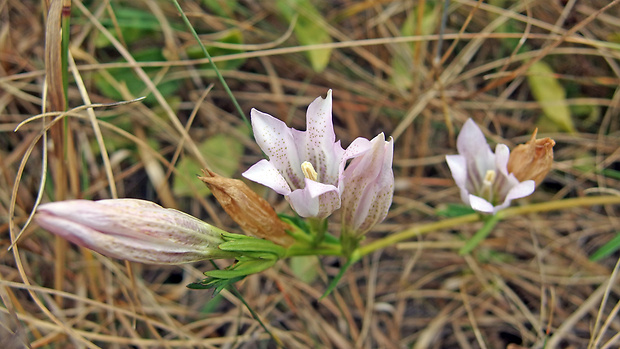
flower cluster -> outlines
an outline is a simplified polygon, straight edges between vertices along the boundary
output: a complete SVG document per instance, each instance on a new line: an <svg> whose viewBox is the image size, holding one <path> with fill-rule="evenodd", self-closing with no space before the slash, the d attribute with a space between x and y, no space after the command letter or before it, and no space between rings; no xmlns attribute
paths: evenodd
<svg viewBox="0 0 620 349"><path fill-rule="evenodd" d="M242 174L248 179L266 186L283 195L297 214L307 220L304 224L299 217L279 217L270 205L240 180L222 177L206 169L201 179L210 189L223 208L247 235L229 233L182 212L164 208L148 201L129 199L91 201L75 200L43 204L38 209L35 219L40 226L70 241L108 256L146 263L177 264L207 259L234 258L238 261L226 269L205 272L207 279L190 287L220 289L246 275L262 271L288 256L322 253L339 255L354 259L356 249L366 233L385 218L391 205L394 189L394 177L392 167L394 147L392 138L387 139L382 132L372 139L356 138L345 150L336 139L332 118L332 93L330 89L325 98L318 97L308 106L305 131L289 128L283 121L252 108L251 119L255 140L268 158L257 162ZM476 211L493 214L509 206L512 200L529 196L550 170L553 159L553 140L548 138L536 140L536 131L529 142L516 147L512 154L506 145L498 144L493 152L487 143L484 134L470 118L463 126L457 140L458 155L447 155L446 160L464 202ZM327 218L337 210L340 214L341 231L339 240L326 234Z"/></svg>
<svg viewBox="0 0 620 349"><path fill-rule="evenodd" d="M235 258L239 261L230 270L208 272L217 275L239 276L264 269L286 254L286 249L297 242L294 233L300 229L281 220L270 205L241 181L219 176L206 169L201 180L207 185L226 212L250 237L226 232L182 212L164 208L148 201L129 199L91 201L77 200L49 203L39 206L35 219L40 226L70 241L108 256L146 263L171 264L186 263L204 259ZM331 89L325 99L319 97L308 107L306 132L292 129L276 118L253 109L251 113L253 129L256 140L269 159L260 161L243 174L247 178L271 188L285 197L298 214L324 227L325 219L341 207L343 233L351 242L348 251L354 249L359 239L376 224L385 218L392 200L394 181L392 169L393 139L386 141L383 132L370 141L361 137L353 141L345 151L335 137L331 114L332 100ZM310 247L322 242L325 231L319 231Z"/></svg>
<svg viewBox="0 0 620 349"><path fill-rule="evenodd" d="M361 236L377 223L384 219L392 200L394 180L392 169L393 147L393 140L386 141L383 132L370 141L364 138L356 138L345 151L335 139L332 117L332 93L330 89L325 99L318 97L308 106L306 118L306 131L301 131L287 127L284 122L268 114L252 109L251 118L255 139L269 160L262 159L243 174L246 178L266 186L283 195L296 213L303 217L309 218L324 219L341 207L343 232Z"/></svg>
<svg viewBox="0 0 620 349"><path fill-rule="evenodd" d="M548 138L540 140L535 139L535 133L529 142L516 148L512 156L508 147L504 144L497 144L493 153L482 132L472 119L468 119L463 126L457 140L458 155L449 155L445 157L456 183L460 190L462 200L476 211L493 214L509 206L512 200L529 196L535 189L536 184L540 182L550 170L553 157L553 149L554 141Z"/></svg>

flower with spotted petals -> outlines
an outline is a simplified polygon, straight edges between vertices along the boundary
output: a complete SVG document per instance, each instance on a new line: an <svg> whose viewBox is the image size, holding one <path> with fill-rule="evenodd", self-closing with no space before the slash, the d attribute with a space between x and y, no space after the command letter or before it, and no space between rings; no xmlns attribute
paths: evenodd
<svg viewBox="0 0 620 349"><path fill-rule="evenodd" d="M282 121L268 114L252 109L251 120L255 139L269 160L263 159L244 172L243 177L266 186L284 196L294 211L302 217L324 219L341 206L341 195L339 184L347 161L364 153L370 149L370 141L363 138L356 138L345 151L335 137L332 119L332 93L330 89L325 99L319 97L310 104L307 111L306 130L302 131L290 128Z"/></svg>

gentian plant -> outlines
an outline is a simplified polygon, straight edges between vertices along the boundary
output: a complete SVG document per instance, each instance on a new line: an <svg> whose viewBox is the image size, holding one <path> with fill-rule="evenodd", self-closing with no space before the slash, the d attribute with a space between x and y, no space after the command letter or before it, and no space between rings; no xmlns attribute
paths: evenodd
<svg viewBox="0 0 620 349"><path fill-rule="evenodd" d="M78 200L49 203L40 206L35 217L40 226L75 243L108 256L146 263L175 264L207 259L233 258L237 261L226 269L205 272L207 278L189 286L195 288L213 288L219 290L245 276L268 268L282 258L300 255L338 255L346 257L349 261L366 233L385 218L392 201L395 180L392 171L393 139L386 141L383 132L371 140L356 138L345 150L335 138L332 116L332 93L330 89L326 98L319 97L308 106L306 130L300 131L287 127L285 123L270 115L251 109L251 119L255 139L268 158L261 160L243 173L244 177L269 187L285 197L298 217L278 216L270 205L240 180L222 177L206 169L201 179L211 190L214 196L229 215L247 235L229 233L182 212L164 208L151 202L132 199L119 199L94 201ZM328 233L328 216L340 209L342 231L339 238Z"/></svg>
<svg viewBox="0 0 620 349"><path fill-rule="evenodd" d="M284 196L297 216L278 215L270 205L240 180L222 177L209 170L200 178L209 188L223 208L246 234L235 234L225 231L177 210L167 209L148 201L132 199L115 199L95 201L77 200L48 203L39 206L35 218L40 226L79 245L108 256L144 263L175 264L224 258L236 260L229 267L205 272L206 279L188 286L194 288L214 288L216 292L250 274L257 273L274 265L277 261L291 256L314 255L332 255L345 257L346 263L326 291L332 290L347 267L372 251L454 222L437 222L398 233L364 244L365 235L385 218L391 205L394 191L393 158L394 140L381 133L372 139L357 138L345 149L336 141L332 118L332 93L330 89L326 98L317 97L308 107L305 131L293 129L275 117L252 108L251 119L255 139L267 158L259 161L242 174L246 178L266 186ZM548 138L537 140L534 135L530 141L516 147L512 155L506 145L498 144L493 153L479 127L470 118L464 125L457 139L458 155L447 155L446 160L465 203L480 214L485 224L461 252L468 252L487 235L513 200L530 195L552 166L554 141ZM340 224L340 234L332 235L327 223L334 212ZM476 216L458 217L458 222L474 222Z"/></svg>

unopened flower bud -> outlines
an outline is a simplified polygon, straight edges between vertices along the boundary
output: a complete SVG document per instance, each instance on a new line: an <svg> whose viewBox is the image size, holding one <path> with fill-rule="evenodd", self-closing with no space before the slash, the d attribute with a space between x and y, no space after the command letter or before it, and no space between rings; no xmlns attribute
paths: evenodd
<svg viewBox="0 0 620 349"><path fill-rule="evenodd" d="M383 220L386 216L392 201L394 189L394 179L392 167L393 157L393 139L385 140L385 134L381 133L370 141L371 147L369 151L354 159L345 170L341 181L342 199L342 204L341 208L342 216L343 234L352 234L359 238L365 234L374 226Z"/></svg>
<svg viewBox="0 0 620 349"><path fill-rule="evenodd" d="M239 253L220 250L217 246L225 242L221 235L226 232L185 213L172 209L167 209L149 201L133 199L111 199L98 201L80 200L63 201L43 204L38 207L35 219L38 224L45 229L74 243L111 257L144 263L161 264L180 264L209 259L237 257Z"/></svg>
<svg viewBox="0 0 620 349"><path fill-rule="evenodd" d="M209 188L222 207L227 213L247 234L272 241L277 244L287 247L294 243L294 239L285 232L290 228L287 224L280 220L270 204L249 188L244 182L240 180L222 177L208 170L203 170L204 177L199 177Z"/></svg>
<svg viewBox="0 0 620 349"><path fill-rule="evenodd" d="M537 128L532 135L531 139L527 143L518 145L511 153L507 167L509 173L512 173L519 181L534 180L536 185L539 185L551 169L553 161L553 148L555 141L549 138L540 139L536 139Z"/></svg>

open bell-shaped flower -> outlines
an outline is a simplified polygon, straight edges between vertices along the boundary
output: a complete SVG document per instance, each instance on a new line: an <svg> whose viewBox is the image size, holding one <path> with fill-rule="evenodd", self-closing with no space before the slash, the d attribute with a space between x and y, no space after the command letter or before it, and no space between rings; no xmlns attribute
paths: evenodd
<svg viewBox="0 0 620 349"><path fill-rule="evenodd" d="M226 232L185 213L172 209L167 209L149 201L134 199L110 199L98 201L78 200L61 201L43 204L38 207L35 219L41 227L78 245L111 257L150 264L178 264L210 259L238 257L239 253L219 250L218 246L226 241L222 237Z"/></svg>
<svg viewBox="0 0 620 349"><path fill-rule="evenodd" d="M528 196L535 190L535 184L533 180L527 180L520 182L513 174L508 172L507 167L510 155L510 149L504 144L497 144L495 152L491 150L482 132L472 119L468 119L461 130L457 139L457 148L460 155L449 155L445 157L456 183L460 190L461 197L463 201L477 211L494 214L500 210L509 206L512 200Z"/></svg>
<svg viewBox="0 0 620 349"><path fill-rule="evenodd" d="M301 131L287 127L285 123L272 116L254 109L251 112L251 121L256 141L269 160L264 159L255 164L242 175L248 179L266 186L284 196L299 216L324 219L341 206L341 197L339 189L339 182L347 161L360 155L370 149L370 143L367 139L361 138L355 139L345 151L341 146L340 141L336 142L332 119L332 94L330 89L325 99L319 97L309 105L307 112L306 131Z"/></svg>

